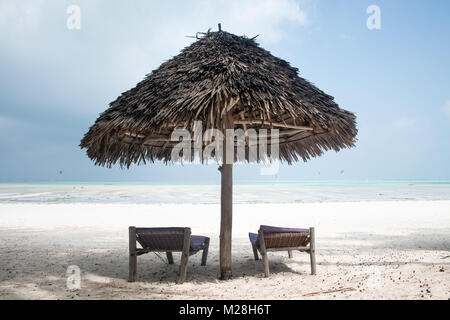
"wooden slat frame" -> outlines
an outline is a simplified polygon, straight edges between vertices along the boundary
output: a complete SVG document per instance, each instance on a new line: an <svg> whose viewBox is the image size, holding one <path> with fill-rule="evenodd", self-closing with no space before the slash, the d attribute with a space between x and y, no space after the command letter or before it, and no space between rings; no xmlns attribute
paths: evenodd
<svg viewBox="0 0 450 320"><path fill-rule="evenodd" d="M172 252L182 252L178 278L176 283L180 284L184 282L186 278L189 256L203 249L201 266L205 266L209 249L210 238L206 237L204 245L201 249L197 250L191 251L191 228L184 228L183 235L183 248L180 250L153 250L142 248L137 248L136 226L130 226L129 229L129 282L135 282L137 274L137 256L152 252L165 252L168 260L169 265L174 263Z"/></svg>
<svg viewBox="0 0 450 320"><path fill-rule="evenodd" d="M255 260L259 260L258 253L258 249L262 256L263 263L265 276L268 277L270 273L269 268L269 263L267 253L270 252L284 251L288 251L288 257L291 258L293 257L292 251L306 252L310 255L311 269L311 274L316 276L316 268L315 245L315 228L310 226L309 231L309 246L288 247L272 248L266 248L263 230L258 230L259 248L252 244L253 251Z"/></svg>
<svg viewBox="0 0 450 320"><path fill-rule="evenodd" d="M137 268L137 260L136 239L136 227L130 225L129 230L129 282L133 282L136 280Z"/></svg>
<svg viewBox="0 0 450 320"><path fill-rule="evenodd" d="M188 259L189 259L190 243L191 229L189 228L185 228L184 231L183 249L182 253L180 266L179 269L179 275L177 281L178 284L182 284L185 281L187 273Z"/></svg>

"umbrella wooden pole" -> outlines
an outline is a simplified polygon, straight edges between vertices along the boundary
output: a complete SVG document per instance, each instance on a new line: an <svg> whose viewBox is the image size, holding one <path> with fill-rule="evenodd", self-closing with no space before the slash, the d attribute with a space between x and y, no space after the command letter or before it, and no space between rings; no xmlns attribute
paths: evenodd
<svg viewBox="0 0 450 320"><path fill-rule="evenodd" d="M233 164L223 164L220 169L221 175L221 214L220 237L220 279L225 280L232 278L232 261L231 257L232 237L232 171Z"/></svg>

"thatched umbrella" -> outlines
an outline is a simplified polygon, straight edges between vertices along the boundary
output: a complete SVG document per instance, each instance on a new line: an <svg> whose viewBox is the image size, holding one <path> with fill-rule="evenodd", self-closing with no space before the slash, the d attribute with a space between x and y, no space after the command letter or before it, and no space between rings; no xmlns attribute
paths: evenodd
<svg viewBox="0 0 450 320"><path fill-rule="evenodd" d="M195 129L194 121L202 121L202 129L217 128L222 130L227 128L256 129L279 129L279 159L290 164L301 159L305 161L330 149L337 151L354 145L357 132L354 114L339 108L332 98L298 75L298 70L285 61L275 57L261 47L252 39L238 36L222 31L219 24L219 32L206 32L196 41L150 74L134 88L121 94L96 121L82 140L80 146L87 149L87 155L98 165L111 167L115 163L128 167L133 163L141 164L162 160L167 163L173 161L172 150L179 141L171 141L171 134L178 128L185 128L192 133ZM221 175L220 271L222 279L231 278L232 183L232 163L222 163L220 169ZM274 159L272 152L267 148L259 158ZM246 138L245 157L247 161L251 143ZM221 161L220 155L214 154L215 159ZM190 146L194 151L194 142Z"/></svg>

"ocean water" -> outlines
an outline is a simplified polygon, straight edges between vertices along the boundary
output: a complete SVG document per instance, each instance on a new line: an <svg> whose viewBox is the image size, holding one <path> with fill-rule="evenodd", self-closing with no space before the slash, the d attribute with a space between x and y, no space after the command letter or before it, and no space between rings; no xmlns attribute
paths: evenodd
<svg viewBox="0 0 450 320"><path fill-rule="evenodd" d="M400 181L278 181L270 183L239 183L234 185L233 196L233 203L280 203L368 201L423 200L450 200L450 180L404 180ZM0 203L115 203L158 204L171 203L214 204L220 202L220 185L179 185L140 183L93 183L68 182L64 183L0 183Z"/></svg>

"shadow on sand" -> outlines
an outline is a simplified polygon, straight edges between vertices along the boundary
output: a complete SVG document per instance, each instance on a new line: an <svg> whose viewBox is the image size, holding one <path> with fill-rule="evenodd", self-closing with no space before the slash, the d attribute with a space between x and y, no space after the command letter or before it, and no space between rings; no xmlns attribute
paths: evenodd
<svg viewBox="0 0 450 320"><path fill-rule="evenodd" d="M87 238L71 246L71 232L63 232L55 237L38 230L9 230L0 230L0 243L25 243L20 248L5 245L0 246L0 283L3 292L8 294L9 299L33 298L27 290L23 295L20 286L35 285L34 289L38 299L41 292L46 297L67 298L72 294L66 291L66 270L69 265L79 266L82 273L82 280L94 295L99 286L108 287L131 292L136 289L134 285L128 283L128 262L127 239L123 237L117 237L112 240L113 234L97 234L93 238L90 230L86 234ZM377 266L413 264L424 265L438 264L443 265L450 265L450 229L420 229L403 236L396 236L366 233L342 233L335 237L317 237L318 265L341 266ZM159 257L154 254L146 254L138 258L138 271L137 282L146 286L145 290L154 290L156 295L160 289L151 287L158 284L174 284L178 273L180 254L174 254L175 265L168 265L164 254ZM356 257L360 254L373 253L375 256L389 250L427 250L442 251L441 261L432 262L426 261L404 261L389 259L362 263L357 261L344 263L332 260L334 255L342 254L342 250L347 250ZM196 284L207 283L219 283L218 243L212 243L206 266L200 266L201 256L200 252L190 257L186 283ZM255 261L249 244L242 239L237 239L234 249L233 264L233 279L248 277L264 278L262 260ZM289 273L306 276L310 274L309 256L304 253L294 253L294 259L287 259L287 252L269 254L270 269L271 275ZM52 286L52 290L44 291Z"/></svg>

